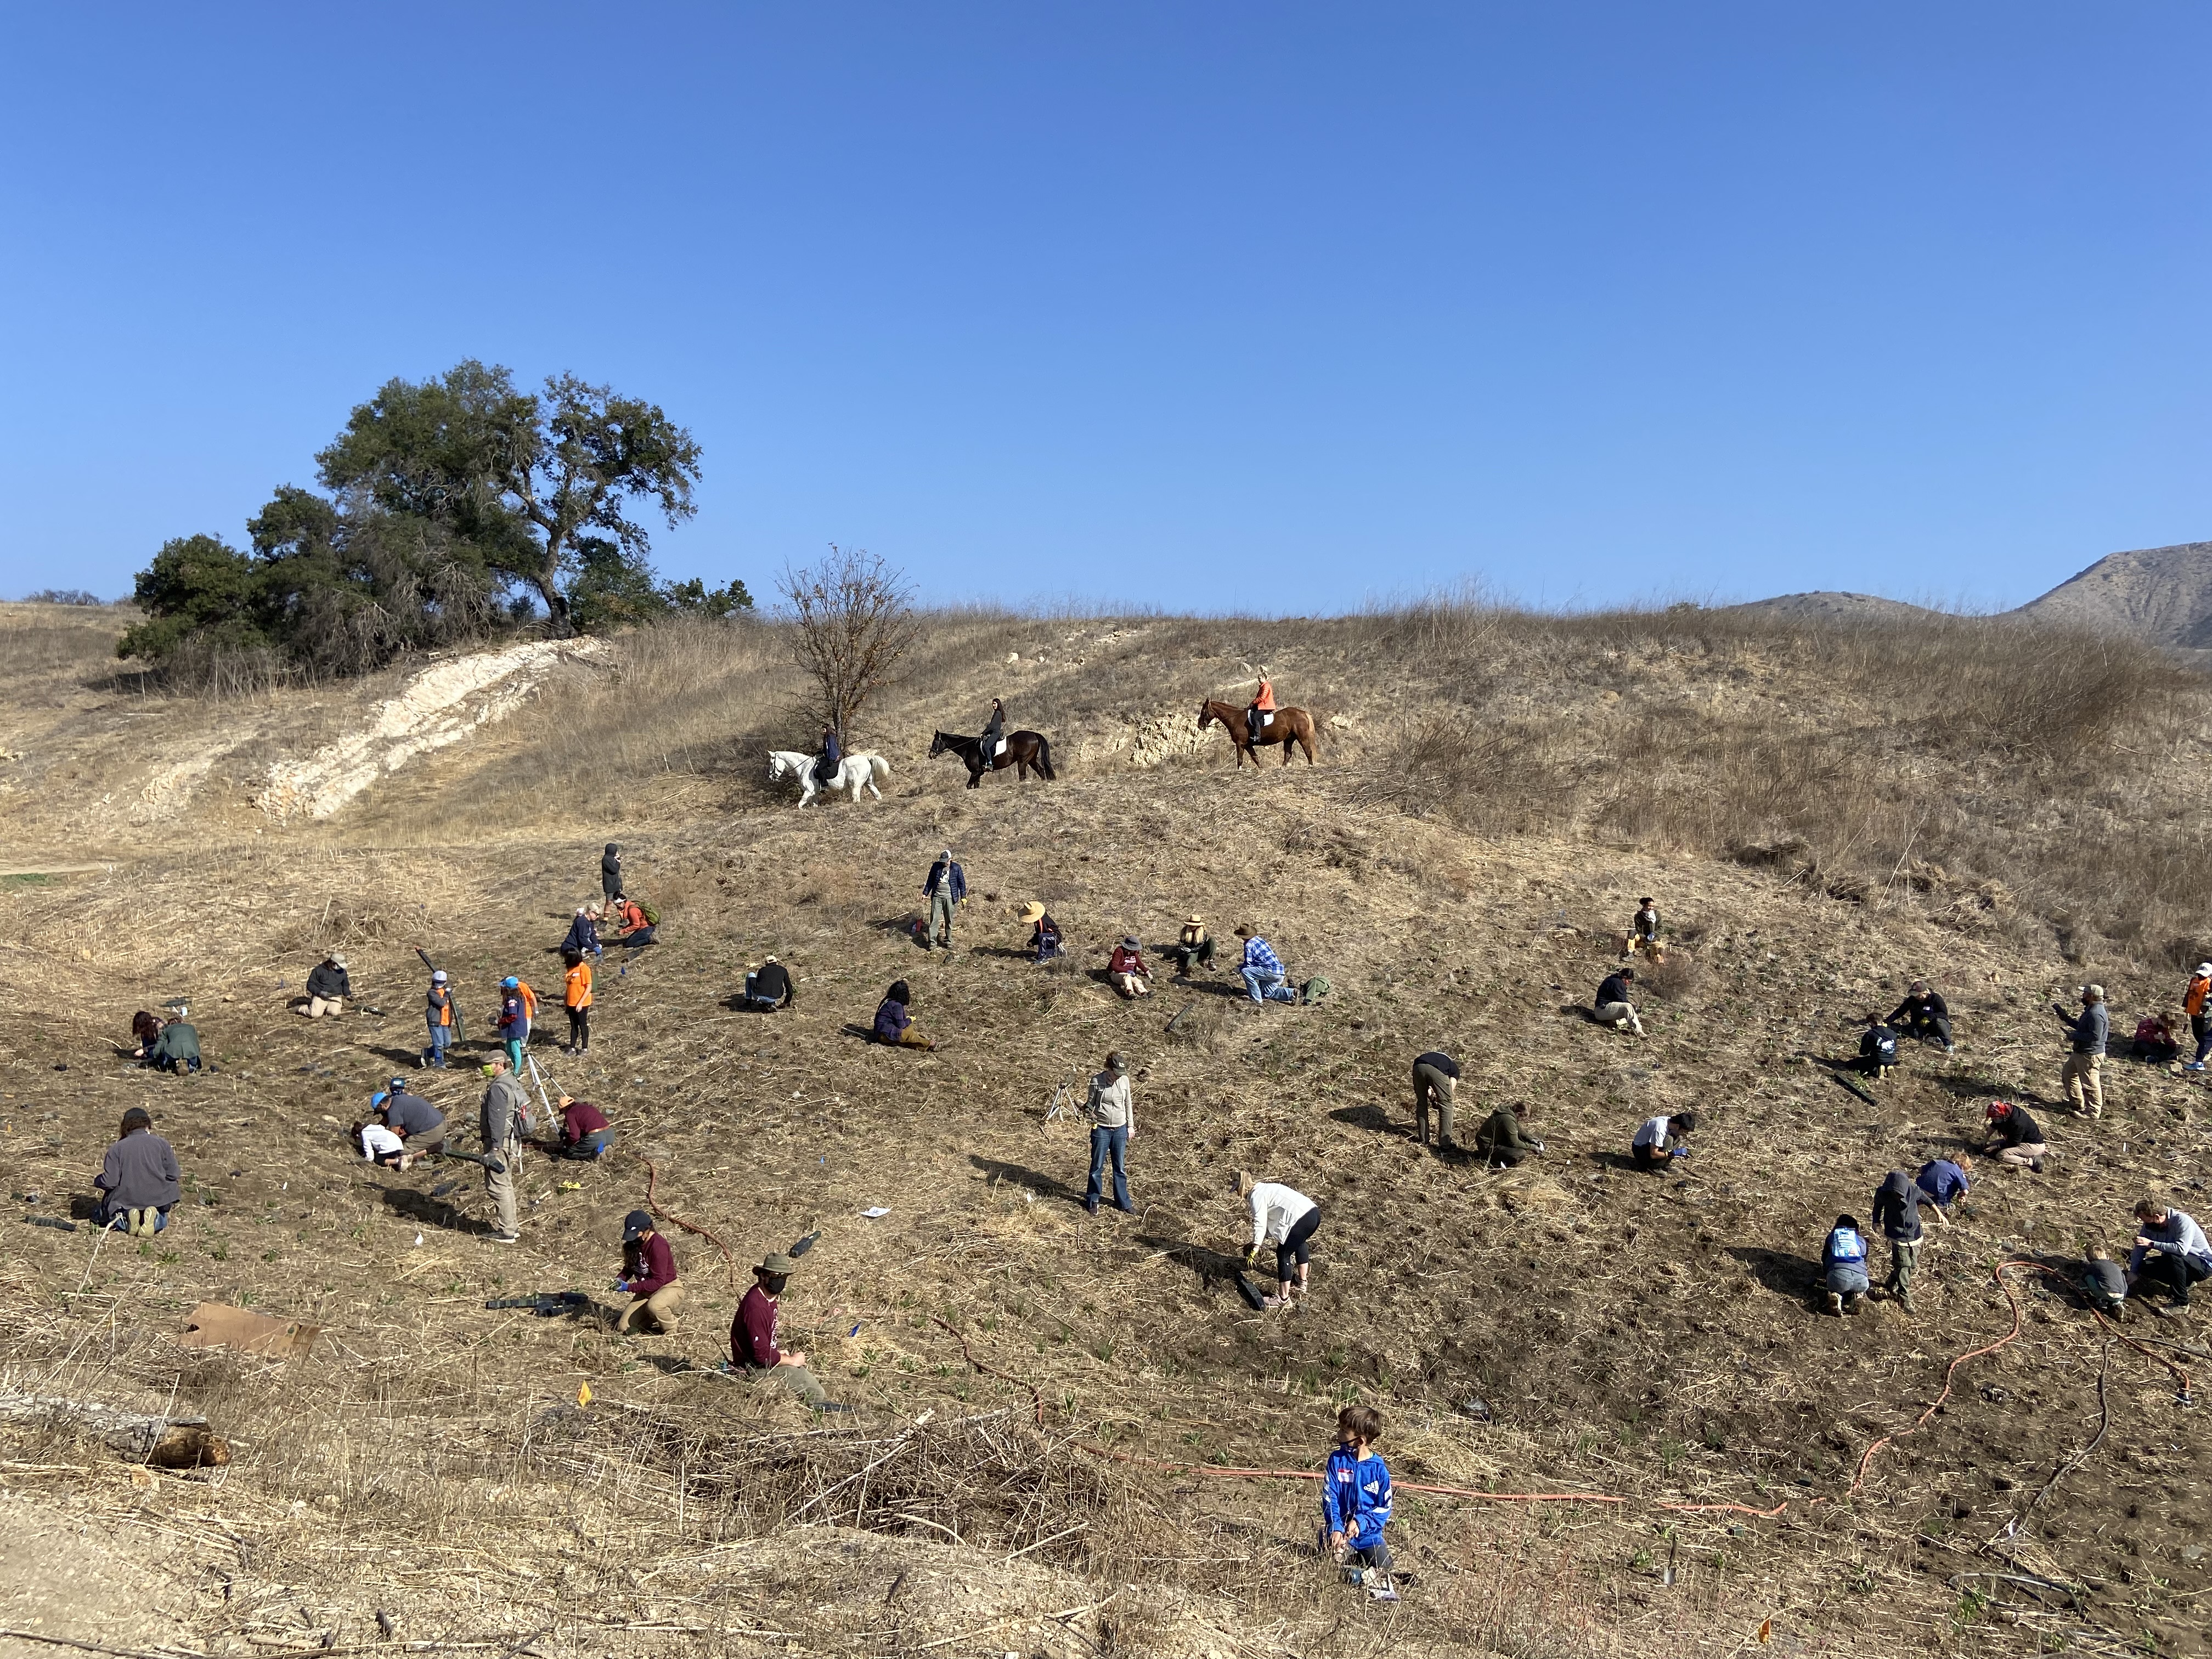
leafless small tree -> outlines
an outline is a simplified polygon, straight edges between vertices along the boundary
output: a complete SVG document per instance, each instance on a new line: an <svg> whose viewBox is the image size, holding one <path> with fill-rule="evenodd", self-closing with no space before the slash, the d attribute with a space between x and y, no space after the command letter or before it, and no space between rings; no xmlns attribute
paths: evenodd
<svg viewBox="0 0 2212 1659"><path fill-rule="evenodd" d="M863 550L840 548L832 544L829 556L810 569L784 568L778 585L793 615L793 651L796 663L816 684L819 717L843 740L871 697L890 683L918 633L910 596L901 573Z"/></svg>

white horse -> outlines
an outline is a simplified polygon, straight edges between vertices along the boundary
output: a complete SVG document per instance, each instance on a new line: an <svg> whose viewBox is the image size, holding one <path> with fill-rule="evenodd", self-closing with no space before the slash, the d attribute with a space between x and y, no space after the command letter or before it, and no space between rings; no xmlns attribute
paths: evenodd
<svg viewBox="0 0 2212 1659"><path fill-rule="evenodd" d="M769 751L768 773L770 781L779 781L795 775L800 782L802 793L797 805L803 807L811 803L820 788L826 787L831 793L849 789L854 803L858 804L864 786L879 802L882 798L878 784L891 775L888 762L878 753L859 751L846 755L825 787L817 783L815 773L817 757L791 751Z"/></svg>

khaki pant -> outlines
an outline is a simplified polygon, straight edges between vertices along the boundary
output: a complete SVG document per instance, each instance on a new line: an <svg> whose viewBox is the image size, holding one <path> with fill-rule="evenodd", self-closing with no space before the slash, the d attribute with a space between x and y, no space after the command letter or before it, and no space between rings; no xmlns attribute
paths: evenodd
<svg viewBox="0 0 2212 1659"><path fill-rule="evenodd" d="M2102 1115L2101 1065L2104 1055L2074 1053L2068 1055L2062 1072L2068 1102L2077 1113L2083 1112L2093 1117Z"/></svg>
<svg viewBox="0 0 2212 1659"><path fill-rule="evenodd" d="M665 1334L672 1330L680 1322L681 1310L687 1293L680 1280L663 1286L647 1297L635 1297L622 1313L615 1328L619 1333L629 1333L634 1321L641 1320L647 1334Z"/></svg>
<svg viewBox="0 0 2212 1659"><path fill-rule="evenodd" d="M343 1012L343 999L329 999L310 996L298 1012L304 1016L311 1018L340 1015Z"/></svg>
<svg viewBox="0 0 2212 1659"><path fill-rule="evenodd" d="M1996 1155L1999 1161L2026 1167L2048 1155L2047 1145L2044 1143L2025 1143L2021 1145L2005 1147L1998 1151Z"/></svg>
<svg viewBox="0 0 2212 1659"><path fill-rule="evenodd" d="M517 1216L517 1180L520 1146L512 1138L496 1153L505 1166L503 1170L485 1170L485 1191L495 1211L497 1232L510 1238L520 1234Z"/></svg>
<svg viewBox="0 0 2212 1659"><path fill-rule="evenodd" d="M1112 975L1115 988L1124 997L1132 999L1149 994L1149 982L1144 975L1130 973L1117 973Z"/></svg>
<svg viewBox="0 0 2212 1659"><path fill-rule="evenodd" d="M910 1024L899 1035L896 1046L903 1046L924 1049L933 1049L933 1041L924 1036L915 1025Z"/></svg>
<svg viewBox="0 0 2212 1659"><path fill-rule="evenodd" d="M1635 1008L1626 1001L1599 1005L1594 1011L1594 1017L1598 1024L1619 1029L1625 1027L1641 1037L1645 1034Z"/></svg>
<svg viewBox="0 0 2212 1659"><path fill-rule="evenodd" d="M1435 1107L1439 1144L1455 1144L1454 1131L1454 1105L1456 1079L1429 1066L1417 1066L1413 1074L1414 1112L1417 1141L1425 1145L1429 1142L1431 1100Z"/></svg>
<svg viewBox="0 0 2212 1659"><path fill-rule="evenodd" d="M924 945L932 946L940 945L948 951L951 948L952 920L954 906L948 891L942 886L930 898L927 927Z"/></svg>
<svg viewBox="0 0 2212 1659"><path fill-rule="evenodd" d="M1917 1267L1922 1240L1890 1240L1891 1267L1885 1286L1907 1310L1911 1310L1911 1280Z"/></svg>
<svg viewBox="0 0 2212 1659"><path fill-rule="evenodd" d="M757 1370L754 1374L757 1380L775 1382L791 1391L810 1407L819 1407L830 1403L826 1392L806 1365L785 1364Z"/></svg>

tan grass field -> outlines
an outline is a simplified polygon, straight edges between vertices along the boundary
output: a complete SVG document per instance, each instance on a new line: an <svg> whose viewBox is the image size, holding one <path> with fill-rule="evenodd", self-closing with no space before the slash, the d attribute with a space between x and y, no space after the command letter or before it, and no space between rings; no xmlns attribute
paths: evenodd
<svg viewBox="0 0 2212 1659"><path fill-rule="evenodd" d="M2108 1336L2060 1284L2016 1270L2021 1336L1959 1369L1945 1409L1853 1478L1870 1444L1919 1419L1955 1358L2010 1329L1994 1265L2124 1243L2145 1190L2205 1215L2205 1094L2191 1080L2114 1057L2100 1123L2063 1112L2051 1002L2093 976L2111 989L2117 1045L2145 1009L2170 1010L2207 943L2208 684L2137 647L1960 619L1835 628L1698 611L1548 619L1447 603L1330 621L933 616L907 681L858 739L892 761L885 800L795 810L764 781L766 749L809 746L780 635L766 626L659 629L560 671L514 716L397 770L328 821L279 826L252 804L270 766L332 739L400 681L186 699L116 675L113 613L0 605L0 1151L8 1175L0 1401L29 1393L210 1419L236 1451L220 1475L138 1468L63 1415L0 1420L0 1628L136 1653L392 1651L543 1655L1983 1655L2203 1651L2210 1434L2159 1363ZM395 1065L472 1126L477 1079L416 1072L423 946L454 972L476 1036L502 972L557 988L556 940L614 839L665 942L601 969L591 1055L561 1057L550 1009L534 1049L547 1074L615 1118L622 1152L599 1166L527 1161L522 1246L483 1244L481 1178L465 1164L374 1171L343 1138ZM1808 1299L1823 1232L1892 1169L1957 1148L1996 1096L2028 1103L2058 1154L2044 1176L1982 1168L1962 1225L1930 1236L1919 1314L1816 1318ZM847 1414L825 1417L716 1370L738 1284L707 1238L672 1234L692 1301L673 1336L611 1335L620 1216L645 1201L649 1157L662 1210L719 1234L742 1265L818 1227L785 1317ZM1401 1492L1393 1545L1413 1581L1394 1607L1336 1583L1313 1556L1314 1486L1195 1468L1316 1469L1340 1401L1377 1403L1400 1483L1624 1500L1525 1503ZM1188 909L1261 926L1293 973L1334 981L1318 1006L1250 1010L1221 973L1127 1004L1101 982L1104 947L1128 931L1157 946ZM176 1225L150 1243L28 1225L82 1197L122 1109L148 1104L189 1177ZM1310 1306L1263 1318L1237 1297L1237 1169L1297 1184L1324 1208ZM1462 1059L1461 1125L1523 1099L1549 1153L1510 1179L1411 1143L1408 1065L1432 1045ZM1044 1108L1113 1047L1136 1065L1135 1217L1084 1215L1085 1131ZM1239 770L1194 713L1264 664L1322 726L1322 763ZM1826 1068L1918 975L1949 996L1960 1054L1917 1048L1866 1107ZM1638 1043L1581 1018L1640 894L1657 894L1675 945ZM990 695L1052 741L1060 781L1019 785L925 757L933 727L973 732ZM178 1346L183 1315L212 1299L318 1322L312 1353L285 1364ZM213 1073L157 1079L117 1057L132 1010L189 996ZM975 889L951 954L922 955L907 932L931 856L950 843ZM1706 1121L1679 1179L1624 1168L1638 1119L1693 1105ZM368 1006L313 1025L286 1010L309 965L338 945ZM852 1036L899 976L936 1053L887 1052ZM732 1011L746 964L774 951L800 980L792 1014ZM1066 927L1072 959L1040 971L1009 913L1034 896ZM2210 1376L2203 1312L2124 1328ZM573 1288L593 1310L543 1319L487 1299ZM0 1633L0 1654L72 1650Z"/></svg>

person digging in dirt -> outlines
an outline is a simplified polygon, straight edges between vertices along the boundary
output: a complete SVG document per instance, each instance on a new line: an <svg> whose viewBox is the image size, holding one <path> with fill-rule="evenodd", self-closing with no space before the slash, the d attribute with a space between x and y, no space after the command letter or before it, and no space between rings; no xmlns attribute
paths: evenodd
<svg viewBox="0 0 2212 1659"><path fill-rule="evenodd" d="M591 1103L580 1101L562 1092L557 1102L561 1115L561 1156L569 1160L595 1160L604 1158L612 1148L616 1136L607 1115Z"/></svg>
<svg viewBox="0 0 2212 1659"><path fill-rule="evenodd" d="M615 924L625 931L618 942L634 950L651 945L656 942L658 921L656 914L647 907L626 896L616 902L611 913Z"/></svg>
<svg viewBox="0 0 2212 1659"><path fill-rule="evenodd" d="M912 1027L908 1008L912 994L907 981L895 981L889 988L874 1017L872 1030L876 1042L931 1050L935 1044Z"/></svg>
<svg viewBox="0 0 2212 1659"><path fill-rule="evenodd" d="M2061 1074L2069 1103L2077 1115L2095 1118L2102 1115L2101 1066L2107 1048L2110 1022L2104 987L2092 983L2081 988L2081 1013L2071 1016L2062 1006L2053 1004L2053 1012L2069 1034L2070 1049Z"/></svg>
<svg viewBox="0 0 2212 1659"><path fill-rule="evenodd" d="M1133 1213L1125 1167L1127 1147L1136 1133L1132 1090L1126 1060L1118 1050L1106 1054L1103 1069L1091 1079L1084 1114L1091 1124L1090 1164L1085 1209L1095 1217L1100 1206L1105 1164L1111 1157L1115 1208L1125 1213Z"/></svg>
<svg viewBox="0 0 2212 1659"><path fill-rule="evenodd" d="M1996 1157L1999 1161L2041 1172L2050 1152L2043 1131L2026 1109L2006 1101L1992 1102L1984 1110L1991 1138L1982 1151Z"/></svg>
<svg viewBox="0 0 2212 1659"><path fill-rule="evenodd" d="M1474 1138L1475 1150L1490 1167L1516 1167L1527 1157L1544 1154L1544 1142L1525 1134L1528 1107L1518 1102L1509 1108L1495 1109L1478 1130Z"/></svg>
<svg viewBox="0 0 2212 1659"><path fill-rule="evenodd" d="M1262 1308L1295 1310L1309 1289L1310 1244L1321 1222L1321 1209L1308 1197L1285 1184L1256 1181L1241 1170L1236 1176L1236 1188L1247 1205L1252 1222L1252 1242L1243 1253L1244 1266L1252 1267L1262 1245L1272 1243L1276 1250L1277 1294L1262 1298Z"/></svg>
<svg viewBox="0 0 2212 1659"><path fill-rule="evenodd" d="M668 1334L678 1325L686 1293L678 1276L672 1248L656 1229L651 1214L634 1210L625 1217L623 1226L623 1268L614 1289L629 1293L633 1300L622 1312L614 1328L618 1335L630 1335L634 1324L641 1324L648 1334Z"/></svg>
<svg viewBox="0 0 2212 1659"><path fill-rule="evenodd" d="M569 1027L569 1041L561 1048L563 1054L582 1054L588 1052L590 1044L589 1017L592 1001L592 970L580 952L572 950L564 953L564 977L563 1000Z"/></svg>
<svg viewBox="0 0 2212 1659"><path fill-rule="evenodd" d="M1640 1038L1646 1035L1637 1012L1630 1000L1631 988L1636 977L1633 968L1624 966L1601 981L1594 999L1593 1018L1596 1024L1617 1030L1630 1030Z"/></svg>
<svg viewBox="0 0 2212 1659"><path fill-rule="evenodd" d="M1660 915L1653 896L1646 896L1641 899L1639 908L1633 916L1623 957L1632 955L1640 951L1656 960L1659 955L1658 939Z"/></svg>
<svg viewBox="0 0 2212 1659"><path fill-rule="evenodd" d="M922 890L928 902L928 917L922 942L925 951L940 945L949 952L951 947L954 908L967 900L967 886L963 870L949 848L943 850L928 872Z"/></svg>
<svg viewBox="0 0 2212 1659"><path fill-rule="evenodd" d="M730 1330L732 1366L758 1376L767 1376L797 1395L806 1405L818 1410L830 1407L826 1392L808 1368L805 1352L781 1350L776 1343L781 1298L796 1264L791 1257L779 1253L770 1255L752 1270L757 1281L743 1298Z"/></svg>
<svg viewBox="0 0 2212 1659"><path fill-rule="evenodd" d="M600 866L604 901L611 908L625 896L624 882L619 845L609 842L605 848Z"/></svg>
<svg viewBox="0 0 2212 1659"><path fill-rule="evenodd" d="M795 1005L795 988L789 974L775 956L767 956L759 967L748 972L742 1000L744 1006L755 1012L769 1012Z"/></svg>
<svg viewBox="0 0 2212 1659"><path fill-rule="evenodd" d="M148 1049L157 1041L162 1026L162 1021L149 1011L141 1010L133 1015L131 1029L133 1046L129 1057L143 1060L146 1056Z"/></svg>
<svg viewBox="0 0 2212 1659"><path fill-rule="evenodd" d="M2179 1059L2179 1045L2170 1024L2162 1015L2152 1012L2140 1019L2131 1039L2130 1057L2140 1061L2161 1065L2169 1064Z"/></svg>
<svg viewBox="0 0 2212 1659"><path fill-rule="evenodd" d="M1887 1018L1886 1024L1905 1036L1923 1042L1932 1038L1941 1042L1946 1054L1954 1052L1954 1035L1947 1003L1941 994L1931 990L1924 981L1914 981L1897 1007Z"/></svg>
<svg viewBox="0 0 2212 1659"><path fill-rule="evenodd" d="M1063 938L1060 926L1048 914L1041 902L1030 901L1018 911L1018 921L1032 927L1030 945L1033 961L1040 965L1061 956Z"/></svg>
<svg viewBox="0 0 2212 1659"><path fill-rule="evenodd" d="M2191 1032L2196 1046L2192 1060L2184 1066L2186 1071L2204 1072L2209 1054L2212 1055L2212 1006L2208 1006L2208 996L2212 994L2212 961L2199 963L2185 989L2183 1007L2190 1020Z"/></svg>
<svg viewBox="0 0 2212 1659"><path fill-rule="evenodd" d="M2148 1285L2165 1287L2176 1310L2191 1306L2191 1286L2212 1276L2212 1245L2193 1218L2155 1199L2146 1199L2135 1206L2137 1231L2128 1261L2127 1277L2132 1293L2139 1293Z"/></svg>
<svg viewBox="0 0 2212 1659"><path fill-rule="evenodd" d="M1194 963L1211 969L1215 959L1216 944L1206 928L1202 916L1194 913L1186 916L1180 930L1177 941L1162 952L1164 957L1176 963L1175 975L1178 979L1187 979Z"/></svg>
<svg viewBox="0 0 2212 1659"><path fill-rule="evenodd" d="M1917 1267L1923 1231L1918 1211L1926 1203L1940 1226L1950 1224L1941 1209L1932 1204L1911 1170L1894 1170L1887 1176L1874 1194L1872 1215L1890 1245L1891 1265L1883 1289L1906 1314L1914 1312L1910 1285Z"/></svg>
<svg viewBox="0 0 2212 1659"><path fill-rule="evenodd" d="M480 1129L485 1154L485 1193L495 1210L495 1222L489 1242L507 1245L520 1243L517 1214L517 1182L522 1120L526 1115L527 1098L507 1057L503 1054L481 1067L488 1084L480 1104Z"/></svg>
<svg viewBox="0 0 2212 1659"><path fill-rule="evenodd" d="M1149 975L1143 960L1140 943L1134 935L1124 937L1110 953L1108 967L1109 979L1117 993L1126 1000L1135 1000L1150 994Z"/></svg>
<svg viewBox="0 0 2212 1659"><path fill-rule="evenodd" d="M448 1132L443 1115L426 1099L406 1091L404 1079L395 1076L388 1080L386 1091L372 1103L372 1108L384 1125L401 1139L411 1157L426 1155L442 1150Z"/></svg>
<svg viewBox="0 0 2212 1659"><path fill-rule="evenodd" d="M1458 1062L1440 1051L1427 1051L1415 1057L1412 1069L1415 1136L1418 1145L1429 1145L1431 1104L1436 1111L1438 1152L1457 1150L1454 1133L1454 1109L1456 1085L1462 1074Z"/></svg>
<svg viewBox="0 0 2212 1659"><path fill-rule="evenodd" d="M1898 1064L1899 1043L1897 1032L1874 1013L1869 1012L1862 1017L1866 1028L1859 1042L1858 1066L1866 1076L1878 1080L1885 1077Z"/></svg>
<svg viewBox="0 0 2212 1659"><path fill-rule="evenodd" d="M418 1066L445 1069L447 1064L446 1056L457 1029L458 1017L447 975L444 970L434 970L426 997L425 1011L429 1045L418 1059Z"/></svg>
<svg viewBox="0 0 2212 1659"><path fill-rule="evenodd" d="M564 957L572 951L586 957L597 957L602 955L604 948L599 936L597 914L591 906L579 906L560 947Z"/></svg>
<svg viewBox="0 0 2212 1659"><path fill-rule="evenodd" d="M1863 1230L1856 1216L1839 1213L1823 1245L1824 1292L1826 1310L1833 1315L1858 1314L1870 1286L1866 1268L1868 1250Z"/></svg>
<svg viewBox="0 0 2212 1659"><path fill-rule="evenodd" d="M1296 1002L1297 993L1288 985L1282 963L1267 941L1249 922L1240 926L1235 934L1244 942L1237 971L1246 985L1250 1005L1257 1006L1267 1000Z"/></svg>
<svg viewBox="0 0 2212 1659"><path fill-rule="evenodd" d="M2101 1246L2091 1246L2087 1253L2082 1285L2083 1294L2093 1308L2110 1319L2118 1320L2124 1317L2125 1301L2129 1289L2127 1276L2119 1263Z"/></svg>
<svg viewBox="0 0 2212 1659"><path fill-rule="evenodd" d="M1337 1417L1337 1444L1328 1457L1322 1476L1321 1547L1344 1572L1345 1582L1367 1588L1378 1601L1398 1600L1390 1576L1393 1562L1384 1530L1392 1516L1391 1478L1384 1460L1372 1450L1382 1430L1382 1414L1372 1407L1357 1403L1341 1407Z"/></svg>
<svg viewBox="0 0 2212 1659"><path fill-rule="evenodd" d="M306 983L306 998L295 1011L301 1015L311 1018L343 1014L344 1001L352 996L346 962L343 955L331 953L308 974Z"/></svg>
<svg viewBox="0 0 2212 1659"><path fill-rule="evenodd" d="M1916 1182L1947 1218L1949 1207L1969 1194L1973 1160L1963 1153L1954 1158L1932 1160L1922 1165L1916 1174Z"/></svg>
<svg viewBox="0 0 2212 1659"><path fill-rule="evenodd" d="M171 1142L152 1132L152 1117L144 1109L132 1107L122 1115L118 1139L107 1149L101 1170L92 1180L101 1196L92 1218L96 1226L119 1230L148 1237L167 1228L170 1212L181 1199L180 1168Z"/></svg>
<svg viewBox="0 0 2212 1659"><path fill-rule="evenodd" d="M1641 1124L1632 1141L1632 1158L1638 1169L1652 1171L1665 1171L1672 1159L1686 1158L1690 1152L1686 1140L1697 1127L1697 1114L1692 1110L1673 1115L1650 1118Z"/></svg>
<svg viewBox="0 0 2212 1659"><path fill-rule="evenodd" d="M351 1136L365 1159L380 1167L404 1171L411 1168L413 1161L400 1137L380 1121L371 1121L352 1126Z"/></svg>
<svg viewBox="0 0 2212 1659"><path fill-rule="evenodd" d="M161 1023L156 1038L148 1048L142 1065L158 1070L178 1074L197 1072L201 1069L202 1057L197 1030L188 1020L189 1007L179 1004L173 1018Z"/></svg>

